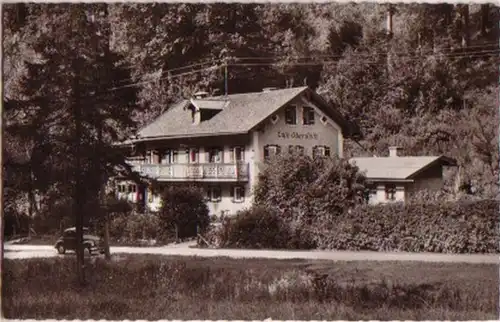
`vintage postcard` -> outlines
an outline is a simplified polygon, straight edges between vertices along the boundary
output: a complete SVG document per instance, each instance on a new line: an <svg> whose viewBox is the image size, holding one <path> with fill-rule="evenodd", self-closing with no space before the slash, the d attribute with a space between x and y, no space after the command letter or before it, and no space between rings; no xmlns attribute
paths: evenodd
<svg viewBox="0 0 500 322"><path fill-rule="evenodd" d="M499 62L499 7L489 3L275 2L174 2L2 3L3 120L3 216L2 315L6 319L69 320L494 320L499 318Z"/></svg>

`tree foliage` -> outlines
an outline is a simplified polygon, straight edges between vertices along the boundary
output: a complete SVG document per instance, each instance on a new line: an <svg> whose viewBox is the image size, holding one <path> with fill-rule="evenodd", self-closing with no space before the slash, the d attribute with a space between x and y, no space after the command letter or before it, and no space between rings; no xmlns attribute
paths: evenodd
<svg viewBox="0 0 500 322"><path fill-rule="evenodd" d="M356 206L364 201L364 186L365 178L358 168L344 159L335 158L299 156L288 154L275 158L265 165L257 186L255 190L255 204L274 210L297 228L310 225L318 218L325 216L336 216Z"/></svg>
<svg viewBox="0 0 500 322"><path fill-rule="evenodd" d="M388 145L400 145L407 155L445 154L460 161L461 186L473 187L466 190L482 197L498 193L498 109L496 105L498 76L498 8L486 5L420 4L405 4L394 6L392 35L386 32L387 4L359 4L223 4L152 3L148 4L31 4L5 4L3 8L4 28L4 170L5 200L14 202L7 208L37 214L49 200L70 198L74 179L74 107L80 105L84 121L81 151L84 155L82 174L91 192L101 181L96 164L103 164L108 176L124 161L110 142L122 138L168 108L169 104L200 89L221 94L225 91L224 75L227 67L229 93L256 91L269 86L299 86L305 83L314 88L345 115L360 125L364 138L358 143L345 140L345 155L386 155ZM31 205L18 210L16 205L26 203Z"/></svg>
<svg viewBox="0 0 500 322"><path fill-rule="evenodd" d="M194 186L178 186L174 187L169 187L161 194L162 205L159 213L160 219L160 230L164 240L172 237L181 239L191 237L196 237L198 233L204 232L210 223L209 211L204 199L204 195L201 189Z"/></svg>

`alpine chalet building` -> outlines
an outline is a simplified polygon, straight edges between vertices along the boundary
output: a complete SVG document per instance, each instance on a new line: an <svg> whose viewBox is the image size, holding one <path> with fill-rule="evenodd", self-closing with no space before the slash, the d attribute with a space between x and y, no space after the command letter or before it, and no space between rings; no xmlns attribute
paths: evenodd
<svg viewBox="0 0 500 322"><path fill-rule="evenodd" d="M135 152L129 156L129 162L134 165L135 171L154 179L161 185L167 186L182 183L196 182L204 188L208 207L211 215L233 214L252 205L253 199L253 187L257 183L259 172L267 158L286 151L294 151L310 155L317 154L343 156L343 138L349 134L349 126L345 118L314 91L307 87L298 87L285 89L266 89L260 92L209 97L204 93L197 93L194 98L184 100L174 105L148 125L139 130L136 136L123 143L126 146L131 146ZM152 211L158 210L161 205L160 197L148 188L141 189L131 182L122 181L118 187L118 196L134 202L143 202L145 207Z"/></svg>

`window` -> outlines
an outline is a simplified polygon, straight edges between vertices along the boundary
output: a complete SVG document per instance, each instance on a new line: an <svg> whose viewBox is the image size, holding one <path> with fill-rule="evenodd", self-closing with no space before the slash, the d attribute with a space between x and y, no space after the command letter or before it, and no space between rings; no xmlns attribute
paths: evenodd
<svg viewBox="0 0 500 322"><path fill-rule="evenodd" d="M145 163L147 164L151 164L152 162L152 154L149 150L147 153L146 151L145 158Z"/></svg>
<svg viewBox="0 0 500 322"><path fill-rule="evenodd" d="M244 147L239 147L239 146L237 147L232 147L230 150L230 161L233 162L237 162L244 161Z"/></svg>
<svg viewBox="0 0 500 322"><path fill-rule="evenodd" d="M321 122L326 125L328 120L326 116L324 116L321 118Z"/></svg>
<svg viewBox="0 0 500 322"><path fill-rule="evenodd" d="M70 238L76 238L76 231L72 230L67 230L69 231L65 231L63 235L65 236L63 237Z"/></svg>
<svg viewBox="0 0 500 322"><path fill-rule="evenodd" d="M278 145L268 145L264 146L264 158L265 160L269 160L270 158L280 154L281 150L281 147Z"/></svg>
<svg viewBox="0 0 500 322"><path fill-rule="evenodd" d="M289 153L290 154L303 156L301 155L304 155L304 147L297 145L291 145L288 147Z"/></svg>
<svg viewBox="0 0 500 322"><path fill-rule="evenodd" d="M385 186L386 201L387 200L395 201L394 200L396 199L396 188L394 184L389 184Z"/></svg>
<svg viewBox="0 0 500 322"><path fill-rule="evenodd" d="M315 112L313 108L305 106L304 108L303 106L303 124L306 125L314 125L315 123Z"/></svg>
<svg viewBox="0 0 500 322"><path fill-rule="evenodd" d="M169 149L165 151L165 152L162 156L161 163L164 164L173 164L178 162L178 151L174 149Z"/></svg>
<svg viewBox="0 0 500 322"><path fill-rule="evenodd" d="M188 156L188 162L191 163L198 163L199 161L199 152L198 148L188 148L187 150L186 148L186 153Z"/></svg>
<svg viewBox="0 0 500 322"><path fill-rule="evenodd" d="M365 201L369 204L371 200L376 199L377 189L378 188L374 185L369 184L369 185L366 186L364 193Z"/></svg>
<svg viewBox="0 0 500 322"><path fill-rule="evenodd" d="M221 188L218 186L212 186L207 188L207 200L213 202L219 202L221 199Z"/></svg>
<svg viewBox="0 0 500 322"><path fill-rule="evenodd" d="M223 159L223 151L221 148L215 147L214 148L210 148L208 152L208 159L210 163L222 163Z"/></svg>
<svg viewBox="0 0 500 322"><path fill-rule="evenodd" d="M331 155L331 151L329 147L327 146L314 146L313 149L313 157L323 156L328 157Z"/></svg>
<svg viewBox="0 0 500 322"><path fill-rule="evenodd" d="M131 193L135 193L136 191L136 186L131 184L132 185L128 185L127 189L128 191L126 192Z"/></svg>
<svg viewBox="0 0 500 322"><path fill-rule="evenodd" d="M232 201L235 202L243 202L245 197L245 190L243 186L233 186L231 192Z"/></svg>
<svg viewBox="0 0 500 322"><path fill-rule="evenodd" d="M297 124L296 115L296 107L293 105L289 106L287 106L285 110L285 118L286 124Z"/></svg>

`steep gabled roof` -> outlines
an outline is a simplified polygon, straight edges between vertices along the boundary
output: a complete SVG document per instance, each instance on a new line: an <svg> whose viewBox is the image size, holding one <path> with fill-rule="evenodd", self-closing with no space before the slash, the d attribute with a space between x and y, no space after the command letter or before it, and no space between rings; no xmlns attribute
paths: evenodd
<svg viewBox="0 0 500 322"><path fill-rule="evenodd" d="M359 157L351 158L350 162L355 164L360 170L365 172L367 179L380 181L403 180L410 180L412 179L424 170L438 163L445 165L456 165L456 162L452 159L442 156L399 156L397 157Z"/></svg>
<svg viewBox="0 0 500 322"><path fill-rule="evenodd" d="M348 124L341 114L330 106L317 94L307 87L298 87L271 91L228 95L226 98L221 96L190 100L184 100L174 105L152 122L140 130L137 134L137 138L131 141L139 141L164 138L177 138L199 136L209 136L231 134L247 133L293 99L304 93L309 93L309 97L320 105L333 120L340 125L343 131L348 132ZM192 116L187 109L192 103L198 109L202 108L221 110L210 119L197 124L192 124Z"/></svg>

